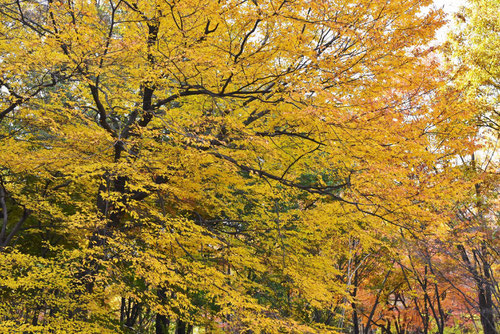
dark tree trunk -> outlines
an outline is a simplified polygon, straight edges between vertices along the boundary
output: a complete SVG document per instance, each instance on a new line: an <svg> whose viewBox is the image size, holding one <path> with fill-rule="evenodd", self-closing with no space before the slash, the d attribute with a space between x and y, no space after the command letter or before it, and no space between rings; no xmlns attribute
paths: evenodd
<svg viewBox="0 0 500 334"><path fill-rule="evenodd" d="M169 327L170 323L169 319L167 319L167 317L161 314L157 314L156 316L155 325L155 334L168 334Z"/></svg>
<svg viewBox="0 0 500 334"><path fill-rule="evenodd" d="M353 329L353 333L356 334L360 334L359 327L359 321L356 304L355 299L356 299L358 282L358 275L357 270L354 274L354 288L351 294L353 298L353 303L352 301L351 306L353 311L352 315Z"/></svg>
<svg viewBox="0 0 500 334"><path fill-rule="evenodd" d="M168 334L169 327L170 323L170 320L164 315L157 313L155 323L155 328L156 334ZM161 303L163 304L167 302L166 294L164 289L160 288L157 291L157 295Z"/></svg>
<svg viewBox="0 0 500 334"><path fill-rule="evenodd" d="M495 325L493 306L492 295L491 288L488 282L482 282L478 284L478 292L480 315L481 323L483 328L484 334L498 334Z"/></svg>
<svg viewBox="0 0 500 334"><path fill-rule="evenodd" d="M187 329L187 325L184 321L180 320L178 320L177 323L176 334L188 334Z"/></svg>

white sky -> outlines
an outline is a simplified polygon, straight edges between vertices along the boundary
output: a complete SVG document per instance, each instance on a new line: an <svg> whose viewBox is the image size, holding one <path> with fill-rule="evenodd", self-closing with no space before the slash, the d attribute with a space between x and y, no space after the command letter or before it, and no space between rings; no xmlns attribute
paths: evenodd
<svg viewBox="0 0 500 334"><path fill-rule="evenodd" d="M460 7L466 4L466 0L434 0L434 5L438 8L442 8L448 15L448 19L451 19L451 15L459 10ZM439 29L436 33L436 39L440 42L444 41L446 39L446 35L449 29L448 24Z"/></svg>
<svg viewBox="0 0 500 334"><path fill-rule="evenodd" d="M460 6L464 5L466 1L464 0L434 0L434 4L439 8L443 8L447 13L452 13L456 12L459 8Z"/></svg>

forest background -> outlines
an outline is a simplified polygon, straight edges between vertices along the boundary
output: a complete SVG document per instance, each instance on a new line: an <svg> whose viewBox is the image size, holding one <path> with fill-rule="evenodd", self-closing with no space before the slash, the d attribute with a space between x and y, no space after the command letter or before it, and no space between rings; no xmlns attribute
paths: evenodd
<svg viewBox="0 0 500 334"><path fill-rule="evenodd" d="M500 0L471 0L452 18L454 26L445 43L437 45L434 34L448 18L428 0L160 0L154 1L132 0L0 0L0 333L400 333L498 333L500 320L498 179Z"/></svg>

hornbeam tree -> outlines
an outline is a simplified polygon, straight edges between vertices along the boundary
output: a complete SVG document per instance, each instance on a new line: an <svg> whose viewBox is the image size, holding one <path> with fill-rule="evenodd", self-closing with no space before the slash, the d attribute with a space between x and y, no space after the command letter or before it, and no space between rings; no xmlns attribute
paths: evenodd
<svg viewBox="0 0 500 334"><path fill-rule="evenodd" d="M385 1L348 0L297 1L277 0L85 1L0 1L0 141L1 267L2 286L0 314L2 331L114 333L119 332L191 333L196 325L210 332L259 333L332 333L340 331L368 332L382 321L377 317L386 285L391 285L402 231L421 239L433 230L432 238L446 235L450 206L459 200L474 180L460 179L463 173L453 162L456 155L469 153L475 148L470 118L474 111L459 101L443 79L427 45L442 22L441 12L429 8L431 0ZM376 299L364 307L362 295L373 293Z"/></svg>

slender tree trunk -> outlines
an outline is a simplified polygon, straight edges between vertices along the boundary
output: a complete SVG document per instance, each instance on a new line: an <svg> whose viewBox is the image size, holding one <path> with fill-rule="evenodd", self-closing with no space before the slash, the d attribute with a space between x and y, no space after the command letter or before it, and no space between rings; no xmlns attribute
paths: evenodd
<svg viewBox="0 0 500 334"><path fill-rule="evenodd" d="M377 293L375 301L371 311L368 317L365 330L364 329L364 334L369 334L369 332L371 328L371 323L377 307L379 303L380 296L385 286L387 280L392 272L392 269L390 269L385 276L381 287Z"/></svg>
<svg viewBox="0 0 500 334"><path fill-rule="evenodd" d="M491 271L487 247L484 240L483 240L480 247L472 252L476 264L473 268L473 272L478 289L478 297L481 323L483 328L484 334L498 334L496 328L494 312L494 307L492 298ZM476 182L475 187L476 195L478 200L476 205L477 213L483 231L486 231L485 204L483 200L483 196L480 184ZM477 169L475 156L473 153L472 158L473 169ZM466 255L465 248L463 252ZM470 260L468 264L470 265Z"/></svg>
<svg viewBox="0 0 500 334"><path fill-rule="evenodd" d="M357 312L355 303L353 301L352 305L353 309L353 316L352 314L353 320L353 333L356 334L360 334L359 327L359 320Z"/></svg>
<svg viewBox="0 0 500 334"><path fill-rule="evenodd" d="M356 334L360 334L359 327L359 321L355 299L357 294L358 278L358 274L356 270L355 272L353 285L354 283L354 288L352 293L353 301L351 304L352 310L353 333Z"/></svg>

